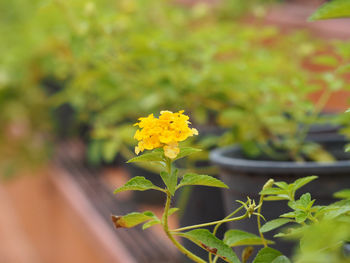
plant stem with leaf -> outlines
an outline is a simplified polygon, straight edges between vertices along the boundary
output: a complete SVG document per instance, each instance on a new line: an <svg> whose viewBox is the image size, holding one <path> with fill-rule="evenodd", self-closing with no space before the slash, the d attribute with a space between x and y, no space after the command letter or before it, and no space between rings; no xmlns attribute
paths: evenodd
<svg viewBox="0 0 350 263"><path fill-rule="evenodd" d="M162 222L163 228L166 234L170 240L179 250L181 252L189 258L195 262L200 263L205 263L205 261L195 255L180 244L174 237L169 229L168 220L168 215L170 207L171 201L171 195L169 191L168 190L166 191L167 197L165 207L162 219ZM172 160L168 159L166 165L167 163L167 169L169 174L171 174L171 161Z"/></svg>
<svg viewBox="0 0 350 263"><path fill-rule="evenodd" d="M235 210L230 214L224 218L224 220L230 218L236 214L237 213L245 207L242 204L240 207ZM213 235L215 236L219 227L224 223L222 222L218 223L214 228L213 231ZM209 263L210 263L214 262L212 260L212 255L213 254L209 253ZM217 256L213 259L215 260L215 259Z"/></svg>
<svg viewBox="0 0 350 263"><path fill-rule="evenodd" d="M261 217L259 216L257 216L257 221L259 234L263 243L264 247L267 247L267 242L264 237L262 232L261 231ZM261 214L261 211L264 198L264 195L261 195L260 198L259 203L258 214Z"/></svg>

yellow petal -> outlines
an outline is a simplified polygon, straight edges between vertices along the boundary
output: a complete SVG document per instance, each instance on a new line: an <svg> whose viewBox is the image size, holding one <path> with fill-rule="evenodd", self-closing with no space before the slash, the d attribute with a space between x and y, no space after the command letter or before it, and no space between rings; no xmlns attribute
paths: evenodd
<svg viewBox="0 0 350 263"><path fill-rule="evenodd" d="M191 129L192 131L193 136L194 135L198 135L199 134L197 129L193 128Z"/></svg>
<svg viewBox="0 0 350 263"><path fill-rule="evenodd" d="M169 158L172 159L177 158L175 157L179 154L180 150L177 143L174 143L167 145L163 147L164 151L164 155Z"/></svg>

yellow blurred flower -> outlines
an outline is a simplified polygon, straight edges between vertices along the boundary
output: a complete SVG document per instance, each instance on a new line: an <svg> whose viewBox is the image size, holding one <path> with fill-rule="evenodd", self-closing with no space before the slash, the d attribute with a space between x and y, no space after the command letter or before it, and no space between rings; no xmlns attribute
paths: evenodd
<svg viewBox="0 0 350 263"><path fill-rule="evenodd" d="M140 128L136 131L134 138L139 141L137 146L135 148L135 153L138 154L146 149L147 150L163 147L165 156L172 159L176 158L176 157L180 151L178 144L178 142L186 140L189 136L198 135L198 131L194 128L190 128L188 125L190 124L188 116L183 114L184 111L180 111L176 113L169 111L161 111L159 118L155 118L153 114L151 114L147 117L139 118L139 122L134 125Z"/></svg>

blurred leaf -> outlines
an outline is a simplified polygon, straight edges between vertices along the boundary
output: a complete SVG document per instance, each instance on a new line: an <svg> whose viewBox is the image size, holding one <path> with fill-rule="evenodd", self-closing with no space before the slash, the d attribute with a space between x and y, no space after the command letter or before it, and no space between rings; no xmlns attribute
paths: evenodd
<svg viewBox="0 0 350 263"><path fill-rule="evenodd" d="M271 263L280 256L282 255L282 253L276 250L269 247L265 247L267 248L263 248L259 251L254 260L253 263Z"/></svg>
<svg viewBox="0 0 350 263"><path fill-rule="evenodd" d="M261 232L263 233L268 232L286 224L290 222L294 222L292 220L284 218L279 218L277 219L276 219L269 221L262 226L261 228Z"/></svg>
<svg viewBox="0 0 350 263"><path fill-rule="evenodd" d="M332 195L336 198L343 199L350 199L350 189L344 189L342 190L337 192Z"/></svg>
<svg viewBox="0 0 350 263"><path fill-rule="evenodd" d="M152 190L150 189L161 191L165 191L161 188L156 186L150 181L145 178L140 176L136 176L128 181L125 185L121 187L116 189L114 192L114 194L116 194L120 192L134 190L139 191Z"/></svg>
<svg viewBox="0 0 350 263"><path fill-rule="evenodd" d="M215 178L211 176L205 175L192 174L188 173L190 174L185 174L177 187L178 188L182 187L183 186L196 185L207 186L223 188L228 188L228 186L218 179Z"/></svg>
<svg viewBox="0 0 350 263"><path fill-rule="evenodd" d="M296 180L294 183L294 189L295 191L305 185L314 180L318 178L318 176L310 176L302 178Z"/></svg>
<svg viewBox="0 0 350 263"><path fill-rule="evenodd" d="M272 261L271 263L291 263L291 262L286 256L282 255L280 256L279 256Z"/></svg>
<svg viewBox="0 0 350 263"><path fill-rule="evenodd" d="M179 210L179 208L173 207L175 208L170 208L168 212L168 216L172 215L173 214Z"/></svg>
<svg viewBox="0 0 350 263"><path fill-rule="evenodd" d="M298 211L297 210L295 219L297 223L301 223L305 221L307 219L308 215L305 211Z"/></svg>
<svg viewBox="0 0 350 263"><path fill-rule="evenodd" d="M127 161L127 163L136 162L151 162L164 161L163 154L163 153L158 151L154 151L152 152L143 154L140 156L135 157Z"/></svg>
<svg viewBox="0 0 350 263"><path fill-rule="evenodd" d="M148 228L158 224L161 224L161 221L157 219L153 219L155 220L151 220L145 223L142 227L143 230L148 229Z"/></svg>
<svg viewBox="0 0 350 263"><path fill-rule="evenodd" d="M324 4L320 7L313 13L309 19L310 20L312 21L326 19L339 18L350 17L350 2L347 0L334 0Z"/></svg>
<svg viewBox="0 0 350 263"><path fill-rule="evenodd" d="M121 139L113 138L115 139L109 140L110 141L104 143L103 148L103 155L104 159L108 162L111 162L114 158L116 154L119 150L122 142Z"/></svg>
<svg viewBox="0 0 350 263"><path fill-rule="evenodd" d="M228 230L225 234L224 238L224 242L231 247L237 246L256 245L263 245L263 243L260 237L250 233L240 230ZM272 244L275 242L268 240L267 241L268 244Z"/></svg>
<svg viewBox="0 0 350 263"><path fill-rule="evenodd" d="M184 233L179 233L179 235L188 239L209 252L215 255L217 255L225 261L227 262L234 263L240 263L240 261L236 255L231 248L212 234L209 230L205 229L197 229Z"/></svg>
<svg viewBox="0 0 350 263"><path fill-rule="evenodd" d="M112 220L116 228L130 228L149 220L154 219L159 221L159 220L152 212L148 211L142 213L136 212L130 213L126 215L122 216L112 216Z"/></svg>
<svg viewBox="0 0 350 263"><path fill-rule="evenodd" d="M199 149L188 147L181 147L180 150L180 152L175 159L176 160L180 159L192 154L202 151L203 150Z"/></svg>
<svg viewBox="0 0 350 263"><path fill-rule="evenodd" d="M266 188L268 189L264 189L258 194L263 195L279 195L286 194L287 192L286 190L277 188Z"/></svg>

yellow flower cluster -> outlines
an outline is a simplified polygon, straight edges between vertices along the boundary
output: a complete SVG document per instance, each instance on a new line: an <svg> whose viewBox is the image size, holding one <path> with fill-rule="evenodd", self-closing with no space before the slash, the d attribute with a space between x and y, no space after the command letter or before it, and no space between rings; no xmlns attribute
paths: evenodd
<svg viewBox="0 0 350 263"><path fill-rule="evenodd" d="M147 150L151 150L157 148L163 147L165 156L169 158L173 159L177 156L180 151L178 144L178 142L183 141L189 137L189 136L198 135L198 131L194 128L187 127L190 124L188 116L183 114L184 111L180 111L176 113L168 111L161 111L159 118L155 118L153 114L151 114L147 117L139 118L139 122L134 125L139 127L135 134L134 138L139 141L138 145L135 148L135 153L138 154L146 149Z"/></svg>

